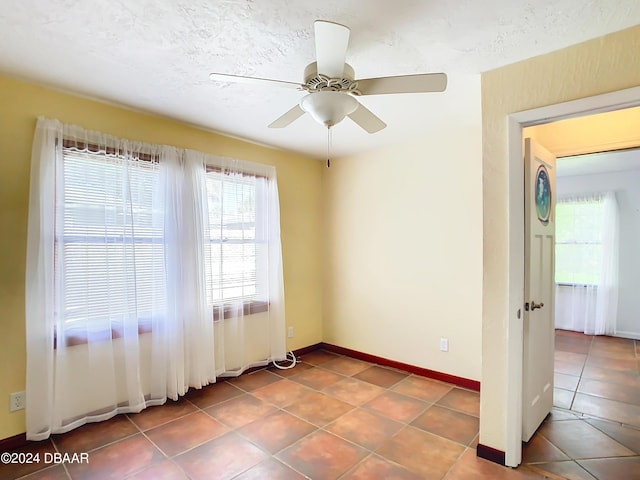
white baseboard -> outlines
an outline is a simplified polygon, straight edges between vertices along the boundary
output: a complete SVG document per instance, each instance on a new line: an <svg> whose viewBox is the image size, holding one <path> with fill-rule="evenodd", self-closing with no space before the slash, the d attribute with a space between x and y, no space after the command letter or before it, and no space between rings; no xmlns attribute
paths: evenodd
<svg viewBox="0 0 640 480"><path fill-rule="evenodd" d="M616 330L614 336L632 339L640 340L640 332L636 332L622 331Z"/></svg>

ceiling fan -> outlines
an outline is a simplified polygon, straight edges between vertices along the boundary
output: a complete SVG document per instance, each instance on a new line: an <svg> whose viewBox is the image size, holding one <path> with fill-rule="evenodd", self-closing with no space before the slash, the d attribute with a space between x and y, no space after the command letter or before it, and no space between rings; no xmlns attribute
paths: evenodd
<svg viewBox="0 0 640 480"><path fill-rule="evenodd" d="M350 32L349 27L333 22L319 20L314 22L316 54L316 61L308 65L304 71L304 83L299 83L218 73L211 73L210 78L215 81L262 84L295 89L307 92L298 104L271 123L269 128L281 128L286 127L305 113L309 113L317 122L329 128L340 122L347 116L367 132L374 133L386 127L384 122L353 97L363 95L434 92L441 92L446 89L447 81L446 73L419 74L373 78L355 80L354 69L345 62Z"/></svg>

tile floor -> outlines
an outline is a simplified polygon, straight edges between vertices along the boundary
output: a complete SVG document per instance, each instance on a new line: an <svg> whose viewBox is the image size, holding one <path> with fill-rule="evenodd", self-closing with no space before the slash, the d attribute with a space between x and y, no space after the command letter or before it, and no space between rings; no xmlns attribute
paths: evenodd
<svg viewBox="0 0 640 480"><path fill-rule="evenodd" d="M18 468L0 465L0 479L215 479L314 479L318 480L427 479L461 480L504 479L640 479L640 387L634 341L602 340L558 331L557 339L556 408L524 451L524 464L517 469L505 468L477 457L479 393L324 351L307 354L293 370L265 369L188 393L182 400L146 410L139 414L120 415L108 421L88 425L21 450L28 452L89 452L89 464L29 465Z"/></svg>
<svg viewBox="0 0 640 480"><path fill-rule="evenodd" d="M558 330L556 334L554 409L523 451L523 465L550 478L564 478L572 480L640 480L640 341L600 336L589 336L578 333Z"/></svg>

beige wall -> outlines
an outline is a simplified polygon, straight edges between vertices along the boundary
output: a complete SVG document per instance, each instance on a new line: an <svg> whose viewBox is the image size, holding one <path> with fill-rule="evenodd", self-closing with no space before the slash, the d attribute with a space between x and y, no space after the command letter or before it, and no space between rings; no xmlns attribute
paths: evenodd
<svg viewBox="0 0 640 480"><path fill-rule="evenodd" d="M640 25L626 30L486 73L482 75L483 182L484 240L483 282L482 369L480 443L504 451L506 447L507 430L505 408L508 394L507 367L509 359L507 353L509 334L507 327L510 317L516 313L509 308L509 230L522 227L509 225L508 207L509 197L509 160L507 150L507 115L517 112L623 89L640 85L640 72L638 54L640 50Z"/></svg>
<svg viewBox="0 0 640 480"><path fill-rule="evenodd" d="M479 76L464 78L451 77L446 95L433 98L436 122L424 126L418 138L392 148L334 161L325 172L327 239L327 274L325 282L325 299L324 338L329 343L437 371L476 380L480 379L481 331L482 214L481 207L481 125ZM439 350L440 337L448 338L450 350L446 354Z"/></svg>
<svg viewBox="0 0 640 480"><path fill-rule="evenodd" d="M276 166L281 205L281 217L287 324L295 327L295 337L288 340L288 349L294 349L320 342L322 338L322 257L316 253L322 250L322 163L299 156L229 138L172 121L65 94L6 78L0 76L0 226L0 303L2 311L0 319L0 439L25 432L24 411L8 413L8 399L11 392L24 390L26 360L24 306L24 280L30 152L36 117L42 115L121 137L154 143L162 143Z"/></svg>

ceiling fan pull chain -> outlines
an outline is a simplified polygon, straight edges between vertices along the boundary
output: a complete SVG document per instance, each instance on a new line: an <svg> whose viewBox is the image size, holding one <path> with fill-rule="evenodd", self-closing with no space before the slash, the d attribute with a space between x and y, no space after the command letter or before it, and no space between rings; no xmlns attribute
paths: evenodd
<svg viewBox="0 0 640 480"><path fill-rule="evenodd" d="M331 126L327 126L327 168L330 168L330 162L332 146L332 135Z"/></svg>

